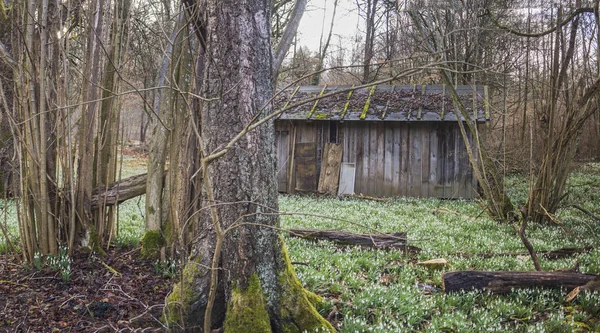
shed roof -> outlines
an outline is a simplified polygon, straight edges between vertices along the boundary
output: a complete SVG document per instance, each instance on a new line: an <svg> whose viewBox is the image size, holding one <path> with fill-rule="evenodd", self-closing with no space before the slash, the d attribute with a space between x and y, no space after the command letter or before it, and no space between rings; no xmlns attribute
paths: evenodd
<svg viewBox="0 0 600 333"><path fill-rule="evenodd" d="M322 96L322 98L290 108L280 116L280 119L295 120L391 121L457 121L458 107L453 103L448 87L444 85L376 85L356 89L351 86L299 86L280 91L274 100L274 107L277 111L305 100ZM457 86L456 89L465 108L477 122L484 122L490 119L488 98L487 100L487 86Z"/></svg>

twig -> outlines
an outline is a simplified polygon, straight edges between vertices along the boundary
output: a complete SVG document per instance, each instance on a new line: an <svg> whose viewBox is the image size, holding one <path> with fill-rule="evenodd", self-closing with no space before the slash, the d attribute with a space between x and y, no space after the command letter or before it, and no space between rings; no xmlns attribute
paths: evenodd
<svg viewBox="0 0 600 333"><path fill-rule="evenodd" d="M292 261L291 263L292 265L296 265L309 266L310 264L306 262L300 262Z"/></svg>
<svg viewBox="0 0 600 333"><path fill-rule="evenodd" d="M120 273L116 270L110 266L103 262L101 262L102 265L113 274L116 275L121 275L121 273Z"/></svg>
<svg viewBox="0 0 600 333"><path fill-rule="evenodd" d="M388 203L390 202L389 199L383 198L374 197L370 196L363 195L362 193L358 194L345 194L344 197L356 198L375 201L381 202Z"/></svg>
<svg viewBox="0 0 600 333"><path fill-rule="evenodd" d="M465 218L472 221L476 221L477 219L476 217L472 217L464 214L458 213L460 212L450 210L446 208L439 208L437 209L432 210L433 215L434 214L437 213L441 213L452 214L461 217Z"/></svg>
<svg viewBox="0 0 600 333"><path fill-rule="evenodd" d="M552 214L548 212L542 204L540 204L540 206L546 216L554 223L561 227L565 232L574 237L582 241L583 239L577 235L569 228L565 225L562 221Z"/></svg>
<svg viewBox="0 0 600 333"><path fill-rule="evenodd" d="M63 306L70 301L76 298L84 297L86 296L79 295L75 295L71 297L62 303L59 307L59 309L62 309Z"/></svg>
<svg viewBox="0 0 600 333"><path fill-rule="evenodd" d="M13 285L27 288L28 286L24 284L19 283L7 280L0 280L0 284L9 284Z"/></svg>
<svg viewBox="0 0 600 333"><path fill-rule="evenodd" d="M532 245L526 236L525 232L527 227L527 220L523 218L520 229L517 230L520 238L527 249L531 257L535 267L536 271L542 271L541 265L538 257Z"/></svg>

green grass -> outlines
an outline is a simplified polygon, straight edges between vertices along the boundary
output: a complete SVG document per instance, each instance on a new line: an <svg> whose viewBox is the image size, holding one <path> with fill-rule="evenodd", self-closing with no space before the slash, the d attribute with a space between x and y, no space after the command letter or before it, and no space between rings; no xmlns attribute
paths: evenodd
<svg viewBox="0 0 600 333"><path fill-rule="evenodd" d="M9 235L12 245L18 247L19 239L16 201L12 200L0 200L0 223ZM5 235L0 228L0 253L4 253L8 251L8 246L6 242Z"/></svg>
<svg viewBox="0 0 600 333"><path fill-rule="evenodd" d="M506 295L496 295L475 291L446 294L440 291L442 276L445 271L470 269L483 270L534 270L529 255L505 256L499 254L526 251L511 225L501 225L490 219L474 201L397 198L388 203L355 199L338 199L283 195L279 199L281 211L300 213L281 217L282 228L307 228L338 229L357 232L407 232L412 244L423 249L418 255L408 256L396 250L379 250L337 246L328 242L313 242L284 235L292 261L305 264L295 266L298 276L307 288L325 296L327 303L323 315L337 310L338 328L341 332L470 332L493 331L528 332L573 332L600 331L600 293L583 294L570 304L563 301L568 290L546 290L536 289L516 290ZM597 246L600 242L600 224L571 206L577 204L595 213L600 214L600 163L580 165L569 180L569 192L557 216L574 235L555 225L530 225L528 235L536 250L553 250L565 247ZM137 244L144 231L144 197L125 202L119 208L119 234L116 240L118 245L129 246ZM590 252L559 260L541 259L544 270L572 267L577 261L583 273L600 273L600 248ZM528 184L522 176L509 176L506 183L509 194L518 205L526 203ZM0 223L6 224L14 240L18 241L15 202L1 203ZM415 264L418 260L445 258L451 266L441 271L431 271ZM127 167L127 175L143 172L145 168L133 161ZM482 253L499 255L482 258ZM0 252L5 246L3 238L0 242ZM424 290L431 286L433 291Z"/></svg>
<svg viewBox="0 0 600 333"><path fill-rule="evenodd" d="M442 273L453 270L534 270L530 256L494 256L487 258L477 255L484 253L500 254L514 252L526 252L512 226L499 224L491 220L474 201L398 198L386 203L353 199L333 199L284 195L280 197L280 210L288 212L298 212L302 214L282 216L281 223L283 228L306 228L339 229L357 232L407 232L412 244L422 248L422 252L415 257L408 257L394 250L374 250L336 246L328 242L313 242L291 237L285 237L292 261L308 264L295 266L298 276L308 288L325 296L330 302L327 312L335 306L343 319L338 327L343 332L470 332L493 331L537 332L574 332L599 331L600 293L587 294L568 304L563 300L568 290L546 290L536 289L516 290L507 295L494 295L477 291L446 294L440 291L425 292L421 286L425 284L441 288ZM587 164L573 173L569 181L569 194L557 216L574 235L567 234L562 227L554 225L531 225L526 232L535 248L540 251L558 249L564 247L582 247L600 244L600 225L570 206L577 204L593 212L600 212L600 164ZM541 259L544 270L572 267L577 261L583 273L600 273L600 248L591 252L559 260ZM515 202L522 204L526 201L528 184L522 176L510 176L507 180L509 193ZM415 264L416 260L446 258L451 266L441 271L430 271ZM321 218L316 215L325 215L336 219ZM457 211L460 215L444 212Z"/></svg>

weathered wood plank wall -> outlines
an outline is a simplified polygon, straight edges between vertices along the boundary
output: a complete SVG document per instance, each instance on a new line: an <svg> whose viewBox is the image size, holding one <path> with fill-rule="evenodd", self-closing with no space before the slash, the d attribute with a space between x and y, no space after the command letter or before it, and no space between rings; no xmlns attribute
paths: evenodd
<svg viewBox="0 0 600 333"><path fill-rule="evenodd" d="M316 148L310 160L317 165L313 169L317 176L320 172L323 143L333 140L343 144L343 163L355 163L355 193L381 197L400 196L454 198L473 198L477 196L475 191L476 183L469 161L466 149L456 123L428 122L346 122L338 123L332 132L329 121L297 122L277 122L276 128L278 161L288 161L279 163L295 163L293 167L286 166L288 172L284 175L278 173L278 180L283 183L286 178L288 185L284 191L293 193L296 188L298 155L291 162L293 144L314 143ZM287 144L287 150L278 147ZM302 174L303 179L310 175ZM285 187L280 184L280 191ZM293 136L296 132L295 142Z"/></svg>

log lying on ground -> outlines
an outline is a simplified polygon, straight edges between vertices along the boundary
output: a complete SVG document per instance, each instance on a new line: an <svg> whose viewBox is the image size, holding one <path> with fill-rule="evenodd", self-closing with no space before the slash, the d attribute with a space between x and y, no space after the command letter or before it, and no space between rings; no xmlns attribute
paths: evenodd
<svg viewBox="0 0 600 333"><path fill-rule="evenodd" d="M342 231L332 230L304 229L290 229L288 233L292 236L299 237L307 239L324 240L332 241L339 244L346 245L356 245L377 248L396 248L405 250L411 252L419 252L420 248L408 245L407 242L406 233L376 234L361 234Z"/></svg>
<svg viewBox="0 0 600 333"><path fill-rule="evenodd" d="M118 204L132 198L145 194L146 190L146 186L147 174L142 174L123 179L110 185L107 187L99 187L93 190L91 201L92 208L96 208L100 206L104 203L106 206L110 206Z"/></svg>
<svg viewBox="0 0 600 333"><path fill-rule="evenodd" d="M456 271L443 274L443 290L446 292L452 292L475 289L488 291L494 293L505 293L509 292L513 289L535 287L558 288L562 287L570 290L582 286L599 277L598 275L558 272L518 271Z"/></svg>

